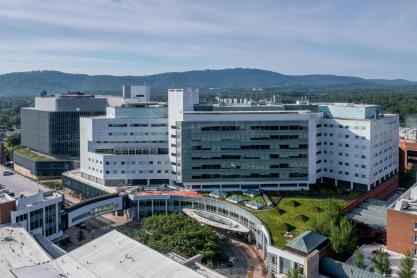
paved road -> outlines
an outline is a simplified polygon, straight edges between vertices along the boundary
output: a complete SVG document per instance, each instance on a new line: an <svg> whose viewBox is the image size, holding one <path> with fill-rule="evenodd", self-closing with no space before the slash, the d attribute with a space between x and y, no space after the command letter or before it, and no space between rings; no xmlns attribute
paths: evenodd
<svg viewBox="0 0 417 278"><path fill-rule="evenodd" d="M246 278L248 269L248 263L247 259L245 255L239 247L234 244L232 240L226 238L222 243L224 250L223 249L224 254L228 257L235 257L236 261L234 266L227 266L227 262L223 265L216 267L214 270L228 277L233 278Z"/></svg>
<svg viewBox="0 0 417 278"><path fill-rule="evenodd" d="M5 188L19 196L19 194L32 194L38 192L38 190L42 190L43 191L47 189L44 186L40 185L34 181L27 178L19 174L15 173L13 174L15 175L7 176L3 176L3 172L6 171L12 171L8 168L2 165L0 165L0 184L5 185Z"/></svg>

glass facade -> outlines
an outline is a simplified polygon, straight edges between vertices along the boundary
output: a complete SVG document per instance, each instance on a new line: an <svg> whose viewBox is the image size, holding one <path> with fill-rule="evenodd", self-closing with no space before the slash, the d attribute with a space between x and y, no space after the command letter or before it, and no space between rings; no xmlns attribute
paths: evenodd
<svg viewBox="0 0 417 278"><path fill-rule="evenodd" d="M177 180L183 182L209 182L252 181L304 181L308 176L308 121L271 122L239 121L235 122L178 122L176 128L177 139L176 168Z"/></svg>
<svg viewBox="0 0 417 278"><path fill-rule="evenodd" d="M19 153L20 152L15 152L13 157L15 164L19 165L29 170L32 175L39 177L60 177L62 173L71 169L72 169L73 162L68 160L35 160Z"/></svg>
<svg viewBox="0 0 417 278"><path fill-rule="evenodd" d="M23 108L21 111L21 123L22 145L45 154L52 155L64 155L74 157L79 157L80 125L80 117L103 115L105 112L56 112L44 111L33 109Z"/></svg>
<svg viewBox="0 0 417 278"><path fill-rule="evenodd" d="M108 192L103 191L99 189L76 180L69 177L64 174L62 177L62 183L64 187L76 192L82 195L83 197L88 199L108 194Z"/></svg>

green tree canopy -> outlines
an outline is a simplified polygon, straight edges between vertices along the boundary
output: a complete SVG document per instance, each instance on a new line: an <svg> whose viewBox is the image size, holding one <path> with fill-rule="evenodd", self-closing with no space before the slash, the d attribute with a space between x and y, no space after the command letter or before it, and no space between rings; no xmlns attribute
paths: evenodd
<svg viewBox="0 0 417 278"><path fill-rule="evenodd" d="M408 251L404 254L404 255L402 259L401 260L398 275L399 278L411 278L415 277L416 272L417 271L413 270L414 264L414 260L413 258Z"/></svg>
<svg viewBox="0 0 417 278"><path fill-rule="evenodd" d="M373 262L374 267L377 271L377 272L385 277L391 277L392 273L392 270L390 264L389 258L389 254L380 248L371 258L372 264Z"/></svg>
<svg viewBox="0 0 417 278"><path fill-rule="evenodd" d="M358 247L355 252L354 255L354 266L359 267L357 268L364 269L365 267L364 258L364 254L362 250Z"/></svg>
<svg viewBox="0 0 417 278"><path fill-rule="evenodd" d="M206 258L214 256L219 249L218 237L212 229L206 226L202 226L195 220L187 216L178 214L162 214L145 218L139 230L131 236L135 239L156 250L162 253L177 252L183 255L190 257L198 254L202 254Z"/></svg>

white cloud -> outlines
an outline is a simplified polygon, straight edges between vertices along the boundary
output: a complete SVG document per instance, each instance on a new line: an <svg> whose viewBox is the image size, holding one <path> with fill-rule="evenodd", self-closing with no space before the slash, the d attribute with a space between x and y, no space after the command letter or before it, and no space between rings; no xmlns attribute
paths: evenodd
<svg viewBox="0 0 417 278"><path fill-rule="evenodd" d="M37 69L41 67L60 70L91 73L126 74L139 74L194 69L232 67L258 67L292 74L327 73L376 77L417 79L417 40L416 19L417 1L275 1L213 0L209 1L187 0L155 0L151 1L129 0L112 1L108 0L35 1L27 0L0 0L0 41L0 57L10 57L1 61L0 72ZM84 63L83 67L76 67Z"/></svg>

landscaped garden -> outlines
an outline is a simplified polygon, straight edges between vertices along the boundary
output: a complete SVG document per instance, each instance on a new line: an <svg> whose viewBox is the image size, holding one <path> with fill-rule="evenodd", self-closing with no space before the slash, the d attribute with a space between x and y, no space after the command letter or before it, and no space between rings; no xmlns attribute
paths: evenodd
<svg viewBox="0 0 417 278"><path fill-rule="evenodd" d="M357 191L346 192L342 189L337 187L321 186L317 186L308 191L268 193L269 197L274 203L276 207L259 211L251 210L251 213L265 223L270 231L274 245L278 247L282 247L293 238L307 230L314 230L313 223L313 218L328 209L329 204L328 200L332 200L341 208L343 207L363 194L363 192Z"/></svg>
<svg viewBox="0 0 417 278"><path fill-rule="evenodd" d="M274 245L278 247L282 247L293 238L290 237L285 237L283 233L288 232L294 235L294 237L311 228L311 222L314 214L322 212L325 207L324 200L319 198L301 197L283 197L277 206L273 209L258 211L251 211L251 213L265 223L268 227L271 234ZM342 200L335 200L342 206L346 205L346 201Z"/></svg>
<svg viewBox="0 0 417 278"><path fill-rule="evenodd" d="M142 221L140 228L136 230L126 229L121 229L121 232L138 241L160 252L165 254L170 252L174 252L186 257L191 257L198 254L202 254L204 260L213 258L216 253L220 250L219 240L218 236L210 227L200 224L194 219L182 214L162 214L153 216L147 217Z"/></svg>

